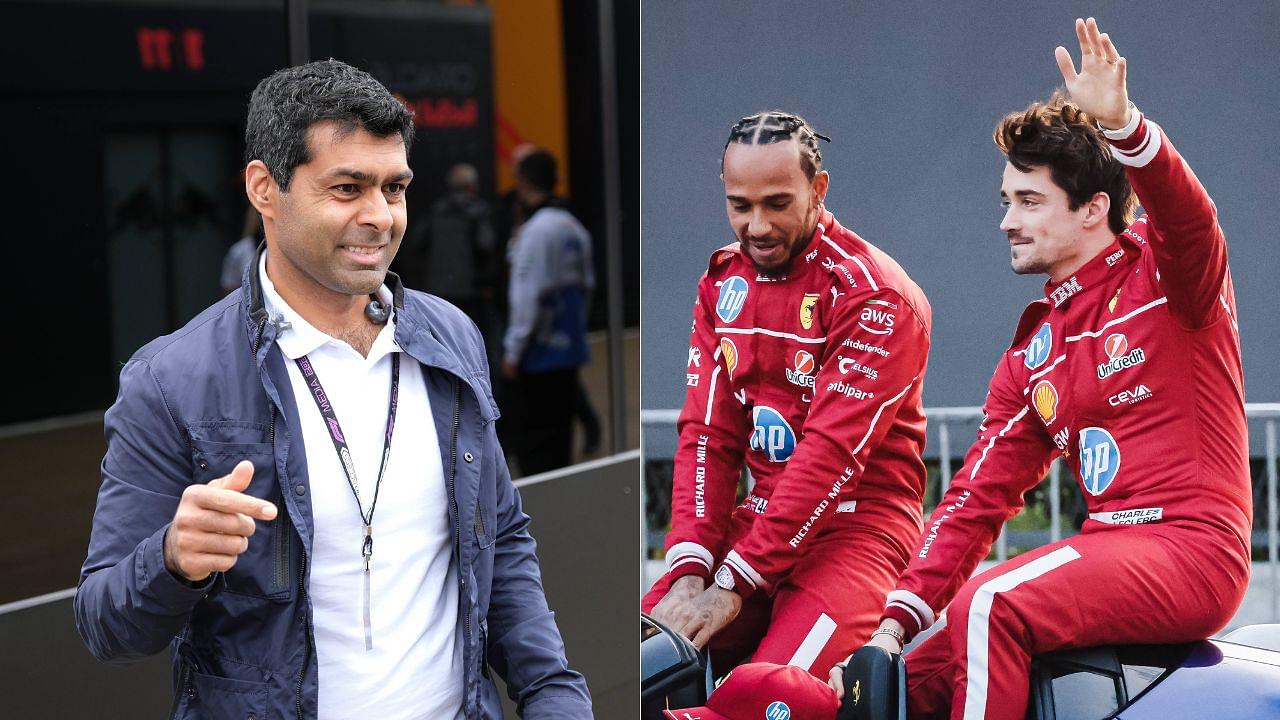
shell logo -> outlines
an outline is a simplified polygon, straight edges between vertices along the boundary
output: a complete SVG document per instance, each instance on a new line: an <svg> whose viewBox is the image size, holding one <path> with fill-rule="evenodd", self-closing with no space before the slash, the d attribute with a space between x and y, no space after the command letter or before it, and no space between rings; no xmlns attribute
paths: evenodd
<svg viewBox="0 0 1280 720"><path fill-rule="evenodd" d="M1035 409L1047 426L1055 420L1058 401L1058 393L1052 383L1046 380L1042 380L1032 389L1032 398Z"/></svg>
<svg viewBox="0 0 1280 720"><path fill-rule="evenodd" d="M800 350L795 354L794 361L795 372L802 374L809 374L814 371L815 363L812 354L804 350Z"/></svg>
<svg viewBox="0 0 1280 720"><path fill-rule="evenodd" d="M736 346L730 338L722 338L720 344L721 354L725 362L726 367L731 377L732 377L738 363L738 352Z"/></svg>
<svg viewBox="0 0 1280 720"><path fill-rule="evenodd" d="M1126 355L1128 348L1127 338L1124 334L1116 333L1107 337L1104 343L1104 349L1108 357L1113 360L1117 359Z"/></svg>

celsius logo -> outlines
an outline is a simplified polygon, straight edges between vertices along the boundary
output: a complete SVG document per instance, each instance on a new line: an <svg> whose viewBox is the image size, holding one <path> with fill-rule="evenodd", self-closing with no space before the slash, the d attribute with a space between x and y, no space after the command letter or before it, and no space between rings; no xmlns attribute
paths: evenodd
<svg viewBox="0 0 1280 720"><path fill-rule="evenodd" d="M1118 332L1107 337L1104 343L1104 350L1110 360L1097 366L1097 375L1099 379L1105 379L1111 375L1145 362L1146 358L1143 348L1136 348L1131 351L1128 350L1128 344L1126 336Z"/></svg>
<svg viewBox="0 0 1280 720"><path fill-rule="evenodd" d="M731 276L720 283L719 295L716 306L716 313L723 322L732 323L739 315L745 303L748 293L748 285L746 280L739 276Z"/></svg>
<svg viewBox="0 0 1280 720"><path fill-rule="evenodd" d="M868 332L879 335L892 335L895 316L890 310L896 310L897 306L893 303L884 300L872 299L865 302L868 307L864 307L860 315L859 327Z"/></svg>
<svg viewBox="0 0 1280 720"><path fill-rule="evenodd" d="M785 373L788 382L801 387L814 388L814 378L813 374L815 363L812 354L804 350L798 350L794 357L794 369L786 369Z"/></svg>
<svg viewBox="0 0 1280 720"><path fill-rule="evenodd" d="M768 406L755 406L753 410L754 429L750 442L751 449L762 452L772 462L786 462L795 449L796 439L793 430L779 412Z"/></svg>
<svg viewBox="0 0 1280 720"><path fill-rule="evenodd" d="M1054 385L1046 380L1042 380L1033 388L1032 395L1034 407L1044 422L1046 426L1052 423L1056 417L1056 412L1058 401L1058 394Z"/></svg>
<svg viewBox="0 0 1280 720"><path fill-rule="evenodd" d="M765 720L791 720L791 712L788 705L782 701L774 701L766 708L765 715Z"/></svg>
<svg viewBox="0 0 1280 720"><path fill-rule="evenodd" d="M1079 471L1083 486L1090 494L1097 496L1107 489L1115 478L1121 463L1121 454L1114 437L1105 429L1097 427L1088 427L1081 430L1079 444Z"/></svg>
<svg viewBox="0 0 1280 720"><path fill-rule="evenodd" d="M1028 369L1034 370L1045 364L1050 356L1052 343L1052 330L1049 324L1045 322L1025 348L1025 364Z"/></svg>
<svg viewBox="0 0 1280 720"><path fill-rule="evenodd" d="M838 369L842 375L846 375L851 371L856 371L864 375L869 379L874 380L878 379L878 370L864 366L852 359L842 356L838 356Z"/></svg>
<svg viewBox="0 0 1280 720"><path fill-rule="evenodd" d="M735 371L738 363L738 354L736 346L730 338L722 338L720 341L720 350L730 377L733 377Z"/></svg>

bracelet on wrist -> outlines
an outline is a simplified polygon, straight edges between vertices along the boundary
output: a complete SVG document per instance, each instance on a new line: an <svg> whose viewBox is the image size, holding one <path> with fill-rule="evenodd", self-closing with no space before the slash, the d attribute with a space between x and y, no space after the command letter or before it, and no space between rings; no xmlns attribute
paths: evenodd
<svg viewBox="0 0 1280 720"><path fill-rule="evenodd" d="M904 637L903 633L891 628L879 628L873 632L871 637L874 638L879 635L888 635L894 638L899 644L900 648L905 646Z"/></svg>

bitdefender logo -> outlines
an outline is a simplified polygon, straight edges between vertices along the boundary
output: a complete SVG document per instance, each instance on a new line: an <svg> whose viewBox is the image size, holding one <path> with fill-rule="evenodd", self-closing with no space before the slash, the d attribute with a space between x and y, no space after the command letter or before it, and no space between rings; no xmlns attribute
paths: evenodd
<svg viewBox="0 0 1280 720"><path fill-rule="evenodd" d="M1112 375L1145 362L1146 356L1142 348L1136 348L1129 352L1127 339L1125 335L1116 333L1107 337L1104 343L1104 350L1110 360L1097 366L1097 375L1099 379L1104 379Z"/></svg>

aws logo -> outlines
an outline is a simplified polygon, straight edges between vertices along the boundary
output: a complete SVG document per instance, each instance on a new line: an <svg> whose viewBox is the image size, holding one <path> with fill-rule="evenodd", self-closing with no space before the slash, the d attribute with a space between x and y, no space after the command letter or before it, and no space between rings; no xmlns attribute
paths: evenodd
<svg viewBox="0 0 1280 720"><path fill-rule="evenodd" d="M772 462L786 462L795 450L796 437L791 427L779 412L771 407L758 405L753 408L753 417L754 427L750 442L751 449L761 452Z"/></svg>
<svg viewBox="0 0 1280 720"><path fill-rule="evenodd" d="M882 300L872 299L865 302L867 306L862 309L859 320L859 327L872 334L888 336L894 332L895 313L889 311L898 309L895 303Z"/></svg>

